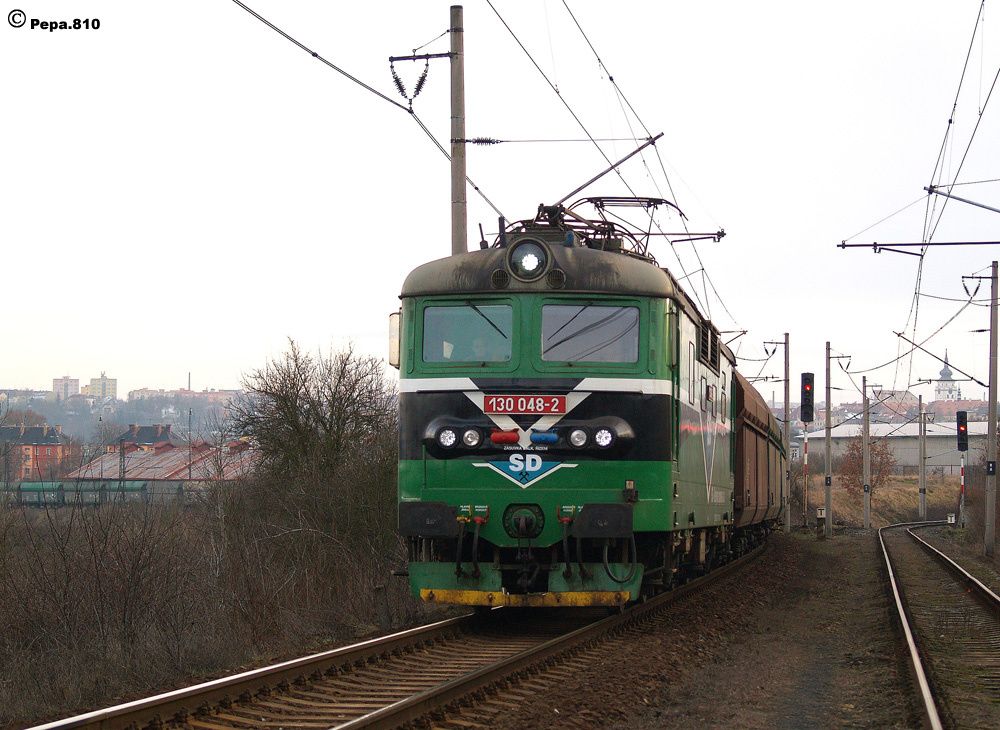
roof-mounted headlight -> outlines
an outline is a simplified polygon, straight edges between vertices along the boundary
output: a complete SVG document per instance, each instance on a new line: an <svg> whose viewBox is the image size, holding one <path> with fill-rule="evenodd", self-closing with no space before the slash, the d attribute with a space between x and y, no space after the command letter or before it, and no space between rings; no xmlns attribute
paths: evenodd
<svg viewBox="0 0 1000 730"><path fill-rule="evenodd" d="M547 270L549 255L544 245L539 241L532 239L525 239L513 245L508 256L508 262L511 272L516 278L526 281L532 281L541 277L543 273Z"/></svg>

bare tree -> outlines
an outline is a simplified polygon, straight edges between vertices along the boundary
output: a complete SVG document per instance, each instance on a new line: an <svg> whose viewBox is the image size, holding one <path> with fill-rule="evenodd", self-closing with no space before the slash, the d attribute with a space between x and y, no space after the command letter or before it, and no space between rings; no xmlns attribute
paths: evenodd
<svg viewBox="0 0 1000 730"><path fill-rule="evenodd" d="M379 361L346 351L308 356L291 343L288 353L247 377L248 396L234 408L232 422L213 425L211 440L220 445L235 435L248 436L261 455L260 468L245 479L213 480L204 497L189 504L120 501L35 507L0 505L0 726L30 724L53 712L106 704L114 697L151 692L192 674L251 662L263 655L287 654L335 637L344 639L417 619L421 610L403 582L388 577L405 553L395 532L397 447L396 394ZM124 429L109 426L112 440Z"/></svg>
<svg viewBox="0 0 1000 730"><path fill-rule="evenodd" d="M339 467L348 451L356 450L360 441L368 441L387 428L395 428L395 391L385 378L382 362L375 358L358 356L350 349L313 356L302 352L294 341L290 341L288 352L262 369L254 371L244 379L245 395L232 404L231 413L235 429L253 439L260 448L265 466L282 474L297 473L303 470L330 474Z"/></svg>
<svg viewBox="0 0 1000 730"><path fill-rule="evenodd" d="M843 486L851 493L858 494L863 493L863 451L861 435L849 440L841 461L838 478ZM871 455L871 478L870 487L872 500L883 485L887 483L896 465L896 460L889 446L888 440L884 438L870 439Z"/></svg>

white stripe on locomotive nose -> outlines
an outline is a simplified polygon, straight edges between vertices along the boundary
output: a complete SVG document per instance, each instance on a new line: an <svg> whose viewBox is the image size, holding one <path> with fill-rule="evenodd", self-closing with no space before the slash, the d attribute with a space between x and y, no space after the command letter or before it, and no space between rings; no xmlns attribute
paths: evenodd
<svg viewBox="0 0 1000 730"><path fill-rule="evenodd" d="M617 378L604 378L592 377L583 379L573 390L599 392L606 391L627 392L647 394L672 395L672 381L665 379Z"/></svg>
<svg viewBox="0 0 1000 730"><path fill-rule="evenodd" d="M401 378L399 388L401 393L407 393L431 391L465 391L476 390L476 386L471 378L456 377L446 378L428 378L424 379L414 378Z"/></svg>
<svg viewBox="0 0 1000 730"><path fill-rule="evenodd" d="M672 381L665 379L623 378L601 378L593 377L583 379L573 390L579 392L623 392L662 395L672 395ZM401 393L409 393L439 391L474 391L478 389L472 379L463 377L451 378L403 378L399 380ZM544 384L537 389L544 390Z"/></svg>

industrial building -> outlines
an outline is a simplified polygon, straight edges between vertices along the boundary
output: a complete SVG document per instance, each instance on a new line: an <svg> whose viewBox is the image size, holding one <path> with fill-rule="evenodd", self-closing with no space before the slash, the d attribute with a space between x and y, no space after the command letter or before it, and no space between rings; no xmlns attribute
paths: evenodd
<svg viewBox="0 0 1000 730"><path fill-rule="evenodd" d="M954 421L940 423L930 422L926 423L926 463L928 469L948 474L958 474L960 466L960 453L957 449L957 427ZM897 471L916 471L919 460L919 423L890 424L872 422L869 431L872 439L886 438L896 461ZM831 431L831 457L836 459L844 454L849 441L862 435L862 424L860 419L835 426ZM966 454L966 463L977 463L986 449L988 422L969 422L969 450ZM825 447L825 428L821 428L808 432L811 455L822 454ZM792 440L793 459L796 452L801 454L802 436Z"/></svg>

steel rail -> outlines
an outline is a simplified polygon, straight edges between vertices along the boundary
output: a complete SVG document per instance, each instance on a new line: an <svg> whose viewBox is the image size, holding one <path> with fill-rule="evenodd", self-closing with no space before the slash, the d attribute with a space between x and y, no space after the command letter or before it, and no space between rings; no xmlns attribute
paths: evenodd
<svg viewBox="0 0 1000 730"><path fill-rule="evenodd" d="M687 595L702 589L740 568L763 553L767 547L766 543L746 555L711 572L702 578L638 604L620 614L610 616L498 662L484 667L383 708L336 726L336 730L387 729L414 722L430 713L513 676L529 672L559 655L563 655L604 635L642 619Z"/></svg>
<svg viewBox="0 0 1000 730"><path fill-rule="evenodd" d="M924 721L931 730L943 730L943 726L935 699L928 680L918 646L911 628L907 610L903 601L883 534L884 530L915 526L927 526L945 524L942 521L916 523L912 522L892 524L878 529L878 536L896 607L898 616L907 644L910 661L910 667L919 688L924 711Z"/></svg>
<svg viewBox="0 0 1000 730"><path fill-rule="evenodd" d="M969 584L980 597L993 607L1000 609L1000 597L996 593L943 552L915 534L912 530L934 526L930 524L926 525L920 525L913 528L907 529L907 533L932 555L936 558L948 569Z"/></svg>
<svg viewBox="0 0 1000 730"><path fill-rule="evenodd" d="M460 616L331 650L291 660L32 727L28 730L61 730L71 728L136 728L150 724L167 725L212 704L287 682L293 682L330 668L365 661L375 656L407 649L458 630L478 619L474 613ZM766 545L692 582L614 615L422 692L336 727L341 728L374 727L393 727L423 716L500 680L528 670L556 656L593 641L601 635L640 620L651 613L730 574L764 552Z"/></svg>
<svg viewBox="0 0 1000 730"><path fill-rule="evenodd" d="M292 681L330 667L362 661L373 655L402 650L457 628L475 619L475 614L466 614L461 616L394 633L389 635L314 654L133 701L36 726L27 730L62 730L72 728L126 728L131 725L141 727L158 715L165 724L174 714L185 711L192 712L202 705L234 697L245 691L254 691L265 685L272 686L283 681Z"/></svg>

